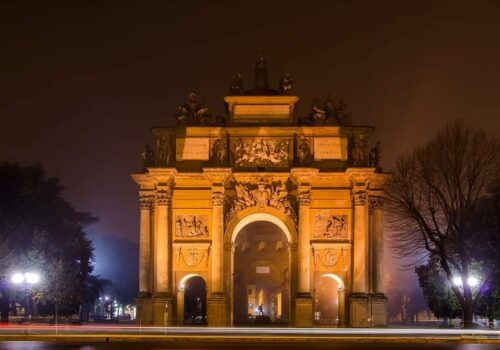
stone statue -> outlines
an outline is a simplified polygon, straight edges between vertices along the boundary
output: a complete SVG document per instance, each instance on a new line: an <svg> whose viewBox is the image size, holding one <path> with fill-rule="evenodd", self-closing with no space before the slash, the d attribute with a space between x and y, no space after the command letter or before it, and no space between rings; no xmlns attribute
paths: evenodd
<svg viewBox="0 0 500 350"><path fill-rule="evenodd" d="M190 93L186 102L178 106L178 111L176 115L177 125L206 125L210 123L211 117L208 113L208 108L203 104L197 103L196 94Z"/></svg>
<svg viewBox="0 0 500 350"><path fill-rule="evenodd" d="M367 141L367 137L363 135L355 135L354 138L354 144L352 152L353 159L354 165L362 166L366 166L367 164L367 146L368 148Z"/></svg>
<svg viewBox="0 0 500 350"><path fill-rule="evenodd" d="M255 69L255 89L258 90L268 90L269 88L268 77L268 70L267 61L263 55L264 54L260 54L257 59Z"/></svg>
<svg viewBox="0 0 500 350"><path fill-rule="evenodd" d="M146 171L148 167L151 167L155 165L155 158L153 150L150 147L148 142L146 142L145 145L144 149L141 155L142 157L142 165L143 171Z"/></svg>
<svg viewBox="0 0 500 350"><path fill-rule="evenodd" d="M170 165L171 161L171 149L169 143L169 139L167 136L163 135L159 135L157 138L156 143L156 148L157 160L156 158L157 165L162 166L166 166Z"/></svg>
<svg viewBox="0 0 500 350"><path fill-rule="evenodd" d="M380 167L381 149L380 145L380 141L377 141L376 145L372 148L371 149L369 155L369 166L373 168L379 169Z"/></svg>
<svg viewBox="0 0 500 350"><path fill-rule="evenodd" d="M328 117L329 117L333 116L335 107L333 97L330 95L328 95L323 107Z"/></svg>
<svg viewBox="0 0 500 350"><path fill-rule="evenodd" d="M238 74L233 76L231 80L230 87L230 94L233 95L241 95L244 93L244 89L242 76L239 72Z"/></svg>
<svg viewBox="0 0 500 350"><path fill-rule="evenodd" d="M214 142L211 149L210 154L210 160L216 164L223 164L226 162L227 152L227 144L225 138L217 138Z"/></svg>
<svg viewBox="0 0 500 350"><path fill-rule="evenodd" d="M347 112L347 105L341 98L339 102L335 107L334 112L335 117L341 125L352 125L352 116L350 112Z"/></svg>
<svg viewBox="0 0 500 350"><path fill-rule="evenodd" d="M292 92L292 86L293 80L292 76L288 73L284 74L280 77L279 88L281 94L284 95L290 95Z"/></svg>
<svg viewBox="0 0 500 350"><path fill-rule="evenodd" d="M325 121L326 119L326 112L323 107L320 106L318 98L314 98L312 104L312 111L310 115L311 119L312 119L313 123L320 123Z"/></svg>
<svg viewBox="0 0 500 350"><path fill-rule="evenodd" d="M312 159L312 154L310 141L303 135L301 135L297 142L297 159L299 164L305 164L309 163Z"/></svg>

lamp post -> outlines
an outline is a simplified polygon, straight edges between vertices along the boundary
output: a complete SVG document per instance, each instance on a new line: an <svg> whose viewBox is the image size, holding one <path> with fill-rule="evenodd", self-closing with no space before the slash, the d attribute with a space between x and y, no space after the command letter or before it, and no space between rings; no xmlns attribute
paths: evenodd
<svg viewBox="0 0 500 350"><path fill-rule="evenodd" d="M28 320L29 316L29 308L31 292L30 288L39 283L40 281L40 274L33 272L27 272L23 273L17 273L13 274L11 278L11 282L16 285L20 285L24 286L25 290L25 299L26 297L25 306L25 320Z"/></svg>

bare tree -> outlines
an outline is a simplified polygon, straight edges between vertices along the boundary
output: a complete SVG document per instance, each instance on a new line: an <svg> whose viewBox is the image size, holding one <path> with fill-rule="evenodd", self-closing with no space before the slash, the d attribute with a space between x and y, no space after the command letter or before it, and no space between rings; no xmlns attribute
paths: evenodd
<svg viewBox="0 0 500 350"><path fill-rule="evenodd" d="M427 144L417 148L411 153L401 155L397 160L393 174L386 187L389 213L389 223L392 229L391 240L392 247L398 257L433 257L438 259L462 307L464 327L473 326L473 312L475 304L491 282L499 266L498 259L483 260L482 268L483 274L477 287L473 287L470 282L472 265L482 261L481 253L484 249L483 245L488 241L485 231L478 228L474 224L480 200L486 193L488 185L500 176L500 145L498 140L482 131L474 130L458 121L449 125ZM461 284L456 283L457 278L461 278Z"/></svg>

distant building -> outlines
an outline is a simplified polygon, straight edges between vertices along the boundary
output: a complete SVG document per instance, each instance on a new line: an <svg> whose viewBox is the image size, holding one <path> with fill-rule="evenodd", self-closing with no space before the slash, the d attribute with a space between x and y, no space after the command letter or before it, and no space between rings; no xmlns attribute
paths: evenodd
<svg viewBox="0 0 500 350"><path fill-rule="evenodd" d="M146 146L143 154L144 170L131 176L139 186L140 204L140 263L137 320L142 324L164 325L208 323L209 326L226 326L249 323L276 323L299 327L321 325L364 327L388 325L387 302L383 289L383 260L382 187L388 176L379 167L379 146L368 147L373 126L352 126L351 117L342 101L328 97L325 102L314 101L310 113L299 117L295 111L299 98L293 95L291 75L284 75L277 90L269 89L267 67L264 57L259 57L255 71L255 89L244 90L241 76L235 76L231 82L231 95L224 98L227 113L223 118L210 115L206 106L198 102L192 93L176 114L178 127L156 127L151 129L155 142L155 147Z"/></svg>

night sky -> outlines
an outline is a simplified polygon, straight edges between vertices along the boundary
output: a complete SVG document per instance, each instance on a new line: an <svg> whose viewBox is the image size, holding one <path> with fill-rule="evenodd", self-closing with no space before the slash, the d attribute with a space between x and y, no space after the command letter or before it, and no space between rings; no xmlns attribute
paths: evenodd
<svg viewBox="0 0 500 350"><path fill-rule="evenodd" d="M101 220L89 228L92 233L119 236L138 242L138 194L129 174L141 168L140 154L152 126L172 126L177 106L191 90L205 100L212 114L223 114L223 98L227 93L231 76L241 71L247 89L253 87L253 66L258 53L263 52L268 58L271 84L276 87L280 73L289 72L294 76L294 90L301 99L299 115L307 115L313 97L343 97L353 114L354 124L376 126L373 142L382 140L384 169L389 170L397 154L425 141L448 121L458 118L500 135L500 1L301 1L59 1L3 1L0 6L0 159L25 164L41 163L51 176L59 177L66 188L65 196L77 209L91 212Z"/></svg>

